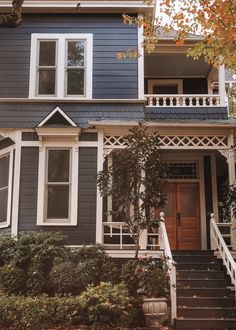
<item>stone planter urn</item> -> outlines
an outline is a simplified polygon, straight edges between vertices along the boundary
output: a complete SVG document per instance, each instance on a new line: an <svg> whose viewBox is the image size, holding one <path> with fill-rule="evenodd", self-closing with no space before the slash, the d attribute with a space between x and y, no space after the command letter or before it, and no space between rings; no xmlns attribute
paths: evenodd
<svg viewBox="0 0 236 330"><path fill-rule="evenodd" d="M142 306L146 321L146 325L149 326L158 327L168 319L168 315L167 300L166 298L145 298Z"/></svg>

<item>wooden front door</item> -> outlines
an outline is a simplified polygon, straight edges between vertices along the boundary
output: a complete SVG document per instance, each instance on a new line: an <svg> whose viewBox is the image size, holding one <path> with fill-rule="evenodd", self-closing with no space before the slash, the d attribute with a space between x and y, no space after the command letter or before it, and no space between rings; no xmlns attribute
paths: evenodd
<svg viewBox="0 0 236 330"><path fill-rule="evenodd" d="M188 250L194 250L201 249L200 224L200 216L199 193L199 187L198 183L165 183L163 191L166 197L167 202L164 208L162 209L165 214L165 221L168 235L170 243L171 249Z"/></svg>

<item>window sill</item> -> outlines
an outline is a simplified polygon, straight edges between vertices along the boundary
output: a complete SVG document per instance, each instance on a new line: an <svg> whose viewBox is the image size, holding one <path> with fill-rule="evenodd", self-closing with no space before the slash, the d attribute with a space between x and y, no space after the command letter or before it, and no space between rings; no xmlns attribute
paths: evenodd
<svg viewBox="0 0 236 330"><path fill-rule="evenodd" d="M4 223L0 225L0 229L3 229L10 228L10 225L8 223Z"/></svg>
<svg viewBox="0 0 236 330"><path fill-rule="evenodd" d="M63 227L68 226L77 226L77 223L61 223L63 222L55 223L49 223L41 222L43 223L38 223L35 225L40 226L65 226Z"/></svg>

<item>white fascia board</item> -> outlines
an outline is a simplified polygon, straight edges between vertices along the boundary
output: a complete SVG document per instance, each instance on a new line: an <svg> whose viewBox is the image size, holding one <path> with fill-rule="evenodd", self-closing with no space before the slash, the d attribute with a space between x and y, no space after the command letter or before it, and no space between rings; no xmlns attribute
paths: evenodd
<svg viewBox="0 0 236 330"><path fill-rule="evenodd" d="M77 127L76 123L59 107L57 107L47 115L37 126L38 127L42 127L50 118L54 116L55 113L59 112L70 125L74 127Z"/></svg>

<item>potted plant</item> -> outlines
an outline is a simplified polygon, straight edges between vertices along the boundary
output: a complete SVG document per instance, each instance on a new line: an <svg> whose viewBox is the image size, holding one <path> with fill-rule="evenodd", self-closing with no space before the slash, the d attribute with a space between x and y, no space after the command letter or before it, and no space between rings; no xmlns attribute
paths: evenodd
<svg viewBox="0 0 236 330"><path fill-rule="evenodd" d="M125 148L121 149L114 149L110 155L113 164L104 166L104 170L98 173L97 180L101 196L112 198L112 209L107 212L117 221L125 222L135 245L135 257L138 258L139 246L139 241L142 231L151 225L154 229L154 218L156 226L158 222L155 216L158 208L163 207L165 203L165 199L162 192L162 183L167 175L167 165L163 160L162 153L160 149L160 138L156 132L149 132L141 123L139 126L133 127L128 135L123 137Z"/></svg>
<svg viewBox="0 0 236 330"><path fill-rule="evenodd" d="M143 302L142 305L146 320L147 325L155 325L157 322L160 323L165 321L167 317L167 298L169 294L168 264L164 258L155 259L151 257L141 258L135 260L131 260L123 266L122 273L122 278L128 289L130 295L136 297L141 297Z"/></svg>

